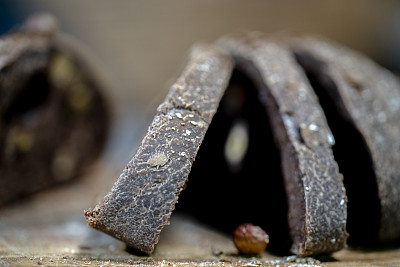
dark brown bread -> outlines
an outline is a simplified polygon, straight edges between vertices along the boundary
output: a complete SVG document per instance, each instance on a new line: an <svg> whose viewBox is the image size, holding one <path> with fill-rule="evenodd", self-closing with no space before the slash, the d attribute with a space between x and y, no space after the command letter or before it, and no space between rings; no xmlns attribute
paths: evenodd
<svg viewBox="0 0 400 267"><path fill-rule="evenodd" d="M304 38L292 39L290 43L298 58L300 63L317 81L320 85L321 89L326 91L340 114L359 133L359 138L363 139L364 153L370 158L370 162L360 167L355 166L356 156L349 160L350 164L349 168L357 168L356 172L349 176L344 170L344 178L349 196L350 204L355 203L353 208L349 212L359 213L354 219L353 228L349 229L350 237L355 236L355 243L371 240L390 241L400 238L400 84L398 78L362 55L343 47L320 38L308 37ZM347 148L348 153L355 148L350 144ZM362 173L364 168L369 168L369 173ZM372 176L372 181L368 181L368 175Z"/></svg>
<svg viewBox="0 0 400 267"><path fill-rule="evenodd" d="M296 63L294 58L289 50L281 48L279 43L251 35L243 37L222 39L220 43L236 60L237 67L243 70L254 80L260 91L261 99L268 111L277 143L281 153L282 169L285 180L285 184L289 207L288 216L290 230L293 243L291 251L301 256L332 253L345 247L347 236L346 229L346 218L347 218L345 189L331 150L334 140L317 99L301 68Z"/></svg>
<svg viewBox="0 0 400 267"><path fill-rule="evenodd" d="M179 196L185 185L192 165L205 134L227 86L233 66L233 62L229 57L212 47L198 47L192 51L187 67L177 81L171 88L164 102L158 107L158 111L144 138L140 147L135 155L114 185L110 193L106 195L104 202L98 205L92 210L85 211L85 215L89 225L113 236L125 242L133 248L146 253L151 253L158 240L160 232L168 222Z"/></svg>
<svg viewBox="0 0 400 267"><path fill-rule="evenodd" d="M345 246L347 236L346 229L346 199L344 187L331 151L334 140L317 100L302 70L297 64L290 51L279 48L277 43L249 38L240 40L229 39L221 42L221 47L229 52L236 61L236 67L246 73L258 87L261 100L269 114L275 138L279 144L289 205L289 222L293 244L292 251L299 255L327 254L339 250ZM187 179L198 150L229 81L233 65L232 59L213 48L196 49L182 75L172 87L165 101L160 107L137 153L128 165L102 203L85 212L89 225L122 240L135 249L147 253L152 253L162 228L166 225ZM259 204L259 209L272 203ZM259 153L257 157L262 157L264 153Z"/></svg>
<svg viewBox="0 0 400 267"><path fill-rule="evenodd" d="M102 87L82 57L57 31L57 21L51 15L38 15L31 18L21 27L1 37L0 44L0 205L54 184L69 180L82 172L99 154L105 142L109 120L108 109L101 92Z"/></svg>
<svg viewBox="0 0 400 267"><path fill-rule="evenodd" d="M400 94L398 82L390 73L383 71L366 59L348 50L314 39L266 38L257 34L250 34L237 37L230 36L220 40L217 48L210 46L195 49L186 68L161 105L136 155L130 162L101 204L85 212L89 225L122 240L137 250L147 253L152 252L162 229L167 224L181 192L187 183L189 172L199 187L201 177L207 175L204 157L212 153L212 147L197 153L206 133L221 129L225 132L230 129L226 126L208 128L213 118L220 123L228 117L229 108L223 108L213 117L222 98L222 107L234 99L246 115L234 113L242 120L255 110L261 113L265 107L266 114L253 114L258 118L252 121L251 129L259 129L254 124L270 124L273 135L279 149L288 205L288 217L293 253L302 256L332 253L345 247L347 238L346 224L348 220L355 240L365 244L370 243L368 239L393 240L399 237L399 193L398 164L400 156L399 125ZM237 170L242 166L228 166L222 160L216 175L208 175L215 180L221 174L230 174L221 169L231 167L231 171L240 173L240 184L249 172L260 180L279 178L275 170L270 172L265 166L243 165L252 170ZM244 156L243 162L270 159L276 154L259 150L267 147L273 149L269 144ZM271 203L258 202L249 204L256 206L255 211L265 208L265 215L252 217L263 220L269 216ZM258 91L259 97L240 99L231 97L240 90ZM208 186L213 186L217 183L210 180L212 185L203 186L200 195L192 189L187 191L201 199ZM253 101L250 105L261 105L246 110L242 101ZM349 188L350 203L348 207L345 185ZM244 193L235 196L245 203ZM225 142L221 134L215 142ZM202 159L192 165L197 155ZM207 136L205 142L209 141L215 136ZM207 213L207 208L201 207L202 213ZM283 227L277 231L284 236ZM339 171L339 167L345 176L345 181ZM326 96L322 91L332 91ZM358 220L353 218L367 214ZM370 88L380 88L374 91Z"/></svg>

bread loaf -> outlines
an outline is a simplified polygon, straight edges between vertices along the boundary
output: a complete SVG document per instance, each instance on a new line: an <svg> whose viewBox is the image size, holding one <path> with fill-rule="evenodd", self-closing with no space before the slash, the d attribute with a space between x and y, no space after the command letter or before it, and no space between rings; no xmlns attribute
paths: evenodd
<svg viewBox="0 0 400 267"><path fill-rule="evenodd" d="M137 152L102 203L84 213L89 225L122 240L139 251L151 253L158 241L161 230L168 222L182 191L189 184L182 201L197 201L195 206L180 205L186 211L196 210L207 223L218 220L214 225L221 229L242 216L253 219L267 231L271 238L269 248L279 243L278 236L286 240L286 232L290 232L291 251L300 256L329 254L345 247L349 230L352 242L364 245L386 240L399 239L400 181L399 177L400 141L400 94L398 80L391 74L357 53L320 39L283 37L272 38L257 34L223 37L216 45L196 47L183 73L171 88L164 102L160 106ZM279 209L287 210L287 217L275 216ZM283 175L284 193L279 186ZM234 142L232 151L225 148ZM275 141L265 142L264 137ZM278 220L274 224L267 220ZM221 217L213 217L224 212Z"/></svg>
<svg viewBox="0 0 400 267"><path fill-rule="evenodd" d="M52 185L72 179L82 173L99 155L105 142L109 123L109 111L103 95L103 85L98 80L83 56L58 31L56 19L49 15L37 15L30 18L20 27L0 38L0 205L19 197L27 195Z"/></svg>

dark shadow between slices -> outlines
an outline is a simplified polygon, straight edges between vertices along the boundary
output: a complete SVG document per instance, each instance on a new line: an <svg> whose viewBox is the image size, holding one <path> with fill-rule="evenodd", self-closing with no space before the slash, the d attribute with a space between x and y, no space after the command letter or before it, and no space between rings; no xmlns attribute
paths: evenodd
<svg viewBox="0 0 400 267"><path fill-rule="evenodd" d="M368 148L361 134L355 126L350 117L347 113L339 94L337 86L326 72L324 63L320 61L307 52L295 52L294 55L299 65L303 68L312 87L319 99L320 104L324 111L329 126L335 139L335 144L332 148L335 159L339 166L339 171L344 175L344 183L348 200L348 211L347 230L350 235L348 240L348 244L353 245L374 245L377 243L380 224L380 205L376 178L370 153ZM358 90L357 85L354 89Z"/></svg>
<svg viewBox="0 0 400 267"><path fill-rule="evenodd" d="M286 253L290 247L289 232L287 220L287 204L281 167L279 152L274 142L271 128L265 107L259 100L258 91L253 82L245 75L236 69L233 73L228 87L217 111L209 127L191 170L188 181L186 190L182 192L176 209L190 214L204 223L229 234L240 224L248 222L258 225L264 229L270 235L270 243L267 249L272 252L279 254Z"/></svg>

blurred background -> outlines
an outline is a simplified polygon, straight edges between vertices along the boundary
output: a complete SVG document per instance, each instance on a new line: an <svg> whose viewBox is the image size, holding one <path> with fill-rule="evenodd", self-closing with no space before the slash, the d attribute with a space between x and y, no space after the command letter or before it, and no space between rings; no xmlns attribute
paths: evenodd
<svg viewBox="0 0 400 267"><path fill-rule="evenodd" d="M115 128L109 147L112 147L111 160L121 169L133 154L141 137L145 132L157 106L166 94L169 87L181 69L190 47L197 42L212 42L224 34L245 31L261 31L266 33L291 32L322 35L366 54L384 66L395 71L400 71L400 2L393 0L359 0L345 1L329 0L325 1L309 0L296 1L290 0L263 0L241 1L236 0L168 1L141 0L135 1L121 0L115 1L97 0L77 1L57 1L45 0L29 1L16 0L12 1L0 1L0 32L4 33L32 13L47 12L54 14L60 21L62 31L75 37L87 46L97 60L109 84L109 94L113 102Z"/></svg>

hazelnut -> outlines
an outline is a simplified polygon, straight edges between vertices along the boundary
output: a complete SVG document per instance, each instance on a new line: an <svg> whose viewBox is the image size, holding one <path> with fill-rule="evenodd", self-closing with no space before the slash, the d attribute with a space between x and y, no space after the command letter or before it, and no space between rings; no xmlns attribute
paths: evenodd
<svg viewBox="0 0 400 267"><path fill-rule="evenodd" d="M248 223L244 223L237 227L234 231L232 235L232 239L236 247L240 253L248 255L255 255L259 254L266 249L269 242L269 237L265 231L261 228L252 224Z"/></svg>

